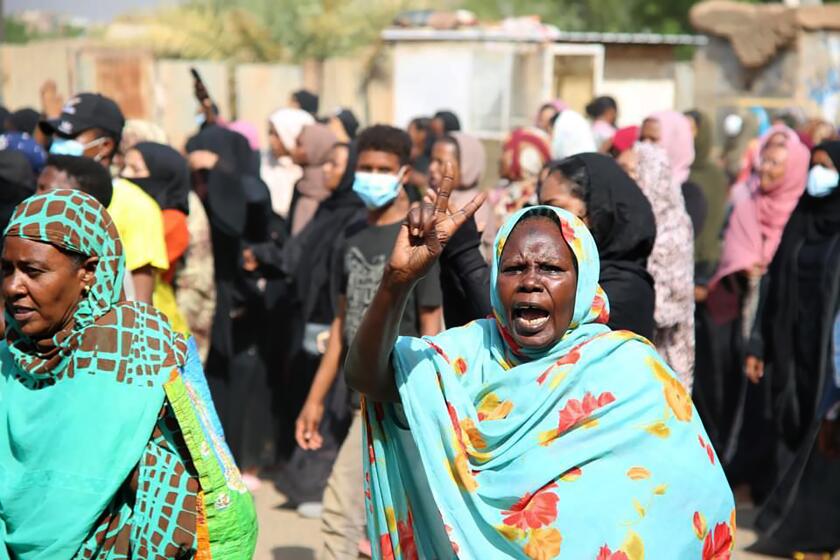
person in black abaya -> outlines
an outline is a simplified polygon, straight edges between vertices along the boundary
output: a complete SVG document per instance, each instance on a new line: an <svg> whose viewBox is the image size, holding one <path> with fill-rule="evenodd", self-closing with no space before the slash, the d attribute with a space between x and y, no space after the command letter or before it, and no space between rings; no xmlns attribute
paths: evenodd
<svg viewBox="0 0 840 560"><path fill-rule="evenodd" d="M275 458L275 421L272 411L272 401L275 388L269 377L268 365L272 334L266 327L265 281L257 273L245 271L241 258L244 246L265 242L269 235L270 200L267 188L259 179L251 148L242 135L216 125L208 125L188 141L189 162L193 173L193 186L206 208L211 228L217 293L217 305L211 336L211 346L206 368L208 381L230 448L246 476L246 482L254 488L258 470L273 465Z"/></svg>
<svg viewBox="0 0 840 560"><path fill-rule="evenodd" d="M614 159L598 153L585 153L549 163L543 171L538 186L539 203L565 209L579 217L587 224L598 246L601 264L600 285L609 297L610 317L608 324L614 330L628 330L649 339L653 338L655 297L653 279L647 271L647 260L652 250L656 234L654 215L650 204L637 184L625 173Z"/></svg>
<svg viewBox="0 0 840 560"><path fill-rule="evenodd" d="M295 422L309 393L313 378L320 364L331 325L338 311L338 292L336 267L343 266L341 259L347 227L365 220L366 214L363 204L353 191L357 153L352 145L340 143L333 146L324 166L325 184L332 194L321 203L311 222L278 253L273 245L253 248L254 257L264 266L273 265L282 270L292 284L290 321L293 330L287 342L289 349L289 362L283 377L284 390L280 424L281 454L290 458L277 479L277 486L293 506L309 503L320 503L334 460L347 432L351 418L349 395L346 385L340 377L325 400L325 408L319 430L324 440L320 449L306 451L294 445Z"/></svg>
<svg viewBox="0 0 840 560"><path fill-rule="evenodd" d="M752 549L763 553L790 557L799 551L815 558L829 557L840 548L840 442L837 421L840 392L838 388L840 325L837 320L840 309L840 187L840 141L824 142L813 149L807 190L800 200L786 227L778 250L763 283L757 325L751 340L747 371L749 378L767 392L771 404L764 412L778 431L777 452L779 470L775 485L760 510L756 522L759 539Z"/></svg>

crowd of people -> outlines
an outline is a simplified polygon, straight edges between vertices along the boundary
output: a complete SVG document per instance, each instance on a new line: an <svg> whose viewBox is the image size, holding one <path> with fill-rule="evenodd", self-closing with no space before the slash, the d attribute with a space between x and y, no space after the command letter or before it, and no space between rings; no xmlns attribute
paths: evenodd
<svg viewBox="0 0 840 560"><path fill-rule="evenodd" d="M184 146L171 146L163 129L151 122L126 119L112 98L81 92L62 104L46 98L39 109L0 110L0 224L5 232L2 261L6 349L0 353L0 535L12 558L188 557L203 546L224 558L246 558L253 549L257 523L247 491L273 483L302 517L320 518L324 559L450 557L556 557L562 548L573 557L678 557L727 558L735 536L734 500L756 505L757 552L817 559L840 548L840 264L840 135L832 123L756 108L727 115L717 136L715 117L700 110L655 112L634 126L618 127L619 105L610 97L595 98L581 115L560 99L538 106L533 123L510 131L502 145L498 185L482 180L489 163L484 144L449 110L416 117L405 130L379 123L363 128L349 108L321 113L317 95L301 89L268 117L265 147L254 122L226 121L197 81L199 128Z"/></svg>

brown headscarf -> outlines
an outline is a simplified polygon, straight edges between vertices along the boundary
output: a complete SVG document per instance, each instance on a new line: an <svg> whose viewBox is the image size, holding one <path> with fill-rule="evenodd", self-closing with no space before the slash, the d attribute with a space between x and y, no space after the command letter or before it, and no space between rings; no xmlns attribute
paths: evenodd
<svg viewBox="0 0 840 560"><path fill-rule="evenodd" d="M331 148L338 140L329 127L320 123L304 126L297 142L306 154L307 162L303 168L303 176L298 182L295 188L295 199L291 225L292 235L296 235L309 223L314 216L320 203L330 196L331 192L325 187L325 179L322 169Z"/></svg>

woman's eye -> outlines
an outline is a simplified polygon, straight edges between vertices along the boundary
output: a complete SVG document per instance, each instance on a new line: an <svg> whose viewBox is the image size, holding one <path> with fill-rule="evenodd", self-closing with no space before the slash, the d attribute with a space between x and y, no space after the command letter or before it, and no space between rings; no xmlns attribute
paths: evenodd
<svg viewBox="0 0 840 560"><path fill-rule="evenodd" d="M540 266L541 270L542 270L546 272L553 273L558 273L562 272L562 268L559 267L559 266L547 264L544 264Z"/></svg>
<svg viewBox="0 0 840 560"><path fill-rule="evenodd" d="M503 272L506 273L515 273L523 271L526 267L523 265L510 265L503 267Z"/></svg>

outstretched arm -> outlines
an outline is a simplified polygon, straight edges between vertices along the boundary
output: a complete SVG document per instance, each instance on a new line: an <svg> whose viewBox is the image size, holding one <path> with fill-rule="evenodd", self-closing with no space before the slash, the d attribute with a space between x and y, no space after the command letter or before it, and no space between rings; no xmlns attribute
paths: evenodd
<svg viewBox="0 0 840 560"><path fill-rule="evenodd" d="M444 170L444 177L435 204L424 204L413 207L401 229L379 287L363 318L348 352L345 368L348 385L373 400L397 402L399 398L391 358L391 353L399 333L399 327L409 295L417 281L425 275L439 257L449 239L466 221L470 219L485 200L486 195L482 192L463 208L454 213L449 210L449 197L453 187L452 180L453 170L451 164L447 164Z"/></svg>

